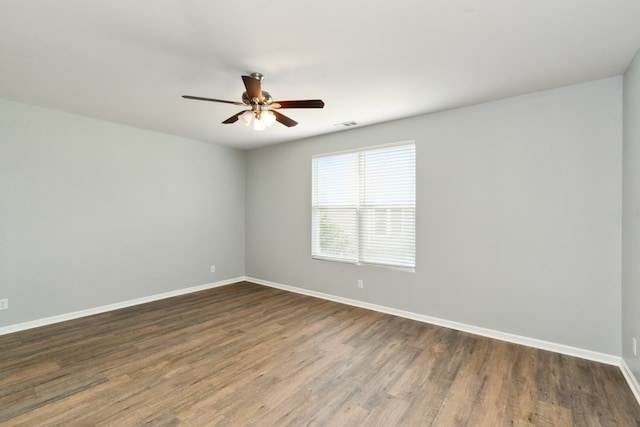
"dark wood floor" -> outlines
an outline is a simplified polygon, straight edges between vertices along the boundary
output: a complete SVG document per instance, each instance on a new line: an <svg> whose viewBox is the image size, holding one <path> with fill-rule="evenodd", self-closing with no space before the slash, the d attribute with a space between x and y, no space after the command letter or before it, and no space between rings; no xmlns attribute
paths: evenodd
<svg viewBox="0 0 640 427"><path fill-rule="evenodd" d="M150 425L233 426L500 426L523 425L548 426L640 426L640 409L618 368L477 336L401 318L248 283L241 283L13 334L0 336L0 425L51 426L102 425L125 426Z"/></svg>

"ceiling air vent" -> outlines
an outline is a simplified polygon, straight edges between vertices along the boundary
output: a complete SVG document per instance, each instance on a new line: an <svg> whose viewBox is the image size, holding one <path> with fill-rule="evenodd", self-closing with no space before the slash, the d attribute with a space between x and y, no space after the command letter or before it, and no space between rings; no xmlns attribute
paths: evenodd
<svg viewBox="0 0 640 427"><path fill-rule="evenodd" d="M357 126L358 124L357 122L353 121L346 121L348 122L339 123L334 125L334 126L339 127L350 127Z"/></svg>

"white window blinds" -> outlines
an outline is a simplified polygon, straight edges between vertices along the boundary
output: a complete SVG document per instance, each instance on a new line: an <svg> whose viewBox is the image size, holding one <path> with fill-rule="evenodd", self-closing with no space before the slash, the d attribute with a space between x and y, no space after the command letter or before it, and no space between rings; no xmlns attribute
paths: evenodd
<svg viewBox="0 0 640 427"><path fill-rule="evenodd" d="M404 143L391 146L379 147L344 153L314 157L312 167L313 174L312 217L312 257L317 258L357 263L366 263L405 267L415 267L415 143Z"/></svg>

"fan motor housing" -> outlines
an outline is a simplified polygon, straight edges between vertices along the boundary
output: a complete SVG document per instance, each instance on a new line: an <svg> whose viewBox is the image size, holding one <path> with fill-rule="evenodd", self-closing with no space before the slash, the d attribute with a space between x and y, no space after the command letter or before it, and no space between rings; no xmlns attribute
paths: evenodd
<svg viewBox="0 0 640 427"><path fill-rule="evenodd" d="M242 102L248 105L260 104L263 105L268 105L272 102L272 98L270 94L266 91L262 91L262 95L263 99L262 103L257 102L249 97L248 93L245 91L242 96Z"/></svg>

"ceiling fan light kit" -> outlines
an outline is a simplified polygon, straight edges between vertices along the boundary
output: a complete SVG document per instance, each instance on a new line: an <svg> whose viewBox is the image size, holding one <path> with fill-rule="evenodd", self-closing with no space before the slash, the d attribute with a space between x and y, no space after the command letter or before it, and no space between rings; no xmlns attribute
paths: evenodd
<svg viewBox="0 0 640 427"><path fill-rule="evenodd" d="M276 119L274 115L269 111L251 111L247 110L241 114L240 118L245 126L251 127L255 130L260 131L265 129L275 123Z"/></svg>
<svg viewBox="0 0 640 427"><path fill-rule="evenodd" d="M277 109L292 108L324 108L324 103L321 99L309 100L281 101L274 102L270 94L262 89L261 83L264 77L261 73L253 73L248 76L243 75L242 78L246 90L242 95L242 102L239 102L185 95L181 96L186 99L225 103L249 107L249 110L244 110L227 119L221 123L228 124L234 123L240 119L245 126L249 126L258 131L263 130L270 126L277 121L288 127L297 126L297 122L277 111Z"/></svg>

